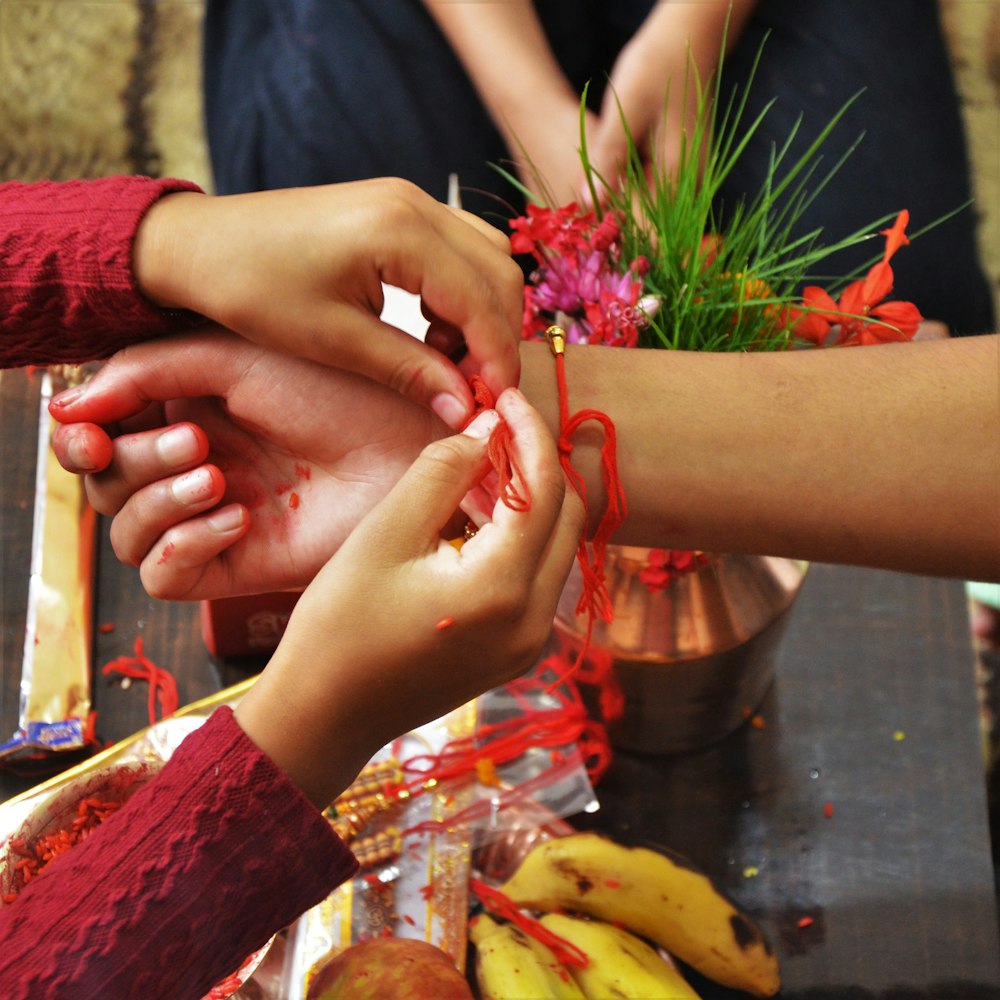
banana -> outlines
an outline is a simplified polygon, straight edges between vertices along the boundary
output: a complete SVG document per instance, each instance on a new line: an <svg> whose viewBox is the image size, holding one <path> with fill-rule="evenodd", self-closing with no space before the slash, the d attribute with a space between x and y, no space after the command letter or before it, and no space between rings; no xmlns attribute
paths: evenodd
<svg viewBox="0 0 1000 1000"><path fill-rule="evenodd" d="M477 917L470 925L470 937L477 948L476 969L477 980L483 1000L585 1000L584 993L550 949L512 924L498 924L485 914Z"/></svg>
<svg viewBox="0 0 1000 1000"><path fill-rule="evenodd" d="M541 918L542 925L588 954L589 963L585 968L572 967L570 971L588 1000L699 1000L699 996L675 967L644 941L632 934L602 921L557 914L546 914Z"/></svg>
<svg viewBox="0 0 1000 1000"><path fill-rule="evenodd" d="M626 928L660 946L711 980L762 997L771 997L781 988L778 961L760 926L747 914L740 911L712 884L711 880L684 858L641 848L628 848L596 833L577 833L536 843L501 890L518 906L543 911L568 910L581 912Z"/></svg>

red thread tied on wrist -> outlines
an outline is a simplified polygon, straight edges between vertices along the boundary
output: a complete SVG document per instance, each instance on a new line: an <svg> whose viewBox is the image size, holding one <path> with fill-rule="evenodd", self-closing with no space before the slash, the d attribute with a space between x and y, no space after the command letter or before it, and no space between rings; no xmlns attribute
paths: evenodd
<svg viewBox="0 0 1000 1000"><path fill-rule="evenodd" d="M572 464L573 436L583 424L593 420L602 426L604 437L601 452L602 473L606 497L606 506L589 546L585 536L581 538L576 558L582 574L582 590L575 613L587 615L587 627L583 644L566 677L579 669L589 648L595 619L599 616L607 623L614 621L614 612L607 589L605 571L607 546L615 532L627 517L627 504L617 467L617 446L616 431L612 421L604 412L588 407L571 414L569 409L565 362L566 333L560 326L550 326L546 331L546 339L555 358L560 420L560 432L557 443L562 468L568 480L580 497L589 520L589 510L584 479Z"/></svg>
<svg viewBox="0 0 1000 1000"><path fill-rule="evenodd" d="M581 665L590 646L594 622L598 616L607 623L613 622L614 613L607 587L605 573L607 545L627 515L627 504L617 467L617 438L613 421L602 411L588 407L571 414L569 409L565 362L566 335L560 326L550 326L545 335L555 358L560 420L560 430L557 445L561 466L569 482L580 498L589 520L589 511L585 480L572 464L573 436L586 422L597 422L603 430L601 462L606 504L591 542L581 536L576 558L582 575L582 591L575 613L588 615L584 641L574 662L557 683L575 672ZM510 509L525 511L531 507L530 491L514 461L510 427L501 419L491 435L488 447L489 459L498 476L500 497ZM479 376L473 375L469 380L476 406L470 420L483 409L492 408L495 401L490 390Z"/></svg>

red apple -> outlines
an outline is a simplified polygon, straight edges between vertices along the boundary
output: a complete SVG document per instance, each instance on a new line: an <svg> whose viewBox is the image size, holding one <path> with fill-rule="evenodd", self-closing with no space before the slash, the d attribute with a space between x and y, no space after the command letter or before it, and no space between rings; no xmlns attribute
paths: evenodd
<svg viewBox="0 0 1000 1000"><path fill-rule="evenodd" d="M353 945L325 960L316 973L308 989L307 1000L473 1000L473 994L467 982L444 951L424 941L402 938L377 938Z"/></svg>

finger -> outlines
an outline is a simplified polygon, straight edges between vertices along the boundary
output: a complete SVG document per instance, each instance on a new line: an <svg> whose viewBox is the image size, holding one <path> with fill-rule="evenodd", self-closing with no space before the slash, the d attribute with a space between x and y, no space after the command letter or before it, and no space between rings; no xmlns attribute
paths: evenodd
<svg viewBox="0 0 1000 1000"><path fill-rule="evenodd" d="M87 489L91 504L101 513L107 515L117 514L131 497L140 490L156 482L193 469L207 459L210 445L205 432L195 424L184 422L165 428L118 437L113 441L114 459L105 470L88 478ZM69 425L68 430L77 425Z"/></svg>
<svg viewBox="0 0 1000 1000"><path fill-rule="evenodd" d="M517 384L519 374L518 344L522 313L523 277L520 267L510 257L508 237L481 221L471 223L467 214L436 203L412 206L422 224L400 227L403 236L381 260L380 279L420 296L425 313L461 331L483 377L496 397L504 388Z"/></svg>
<svg viewBox="0 0 1000 1000"><path fill-rule="evenodd" d="M519 390L511 389L505 391L497 401L497 410L511 430L512 456L524 484L531 499L530 509L526 512L513 510L499 500L494 507L493 524L506 532L514 531L525 543L517 547L526 553L533 552L538 557L551 533L562 506L565 484L554 441L544 421Z"/></svg>
<svg viewBox="0 0 1000 1000"><path fill-rule="evenodd" d="M150 404L185 398L220 395L226 387L236 384L262 352L234 334L217 327L207 327L195 333L163 338L125 348L104 365L91 380L54 397L49 406L51 415L60 423L91 422L104 426L146 412ZM233 350L234 343L240 350Z"/></svg>
<svg viewBox="0 0 1000 1000"><path fill-rule="evenodd" d="M480 230L485 227L490 235L467 246L460 245L456 236L450 257L431 261L432 271L425 280L421 295L426 308L433 317L460 330L484 380L496 397L505 389L518 385L520 369L518 346L522 324L524 279L521 267L510 257L510 245L507 236L477 219ZM453 225L466 225L464 212L461 220L453 215Z"/></svg>
<svg viewBox="0 0 1000 1000"><path fill-rule="evenodd" d="M444 206L460 220L476 229L496 246L499 250L509 254L509 238L501 231L475 214L453 206Z"/></svg>
<svg viewBox="0 0 1000 1000"><path fill-rule="evenodd" d="M79 475L98 472L106 468L113 459L114 447L110 437L104 429L92 423L79 423L66 426L57 424L52 436L52 447L58 461L66 471Z"/></svg>
<svg viewBox="0 0 1000 1000"><path fill-rule="evenodd" d="M453 430L459 430L466 422L473 409L473 398L466 379L452 361L434 347L383 321L360 306L338 306L330 315L330 326L338 329L343 338L337 349L336 364L387 386L421 405L428 407ZM451 335L451 343L461 339Z"/></svg>
<svg viewBox="0 0 1000 1000"><path fill-rule="evenodd" d="M533 578L533 593L531 606L539 612L544 624L552 621L560 595L573 564L586 523L586 513L582 502L573 489L565 489L561 507L552 536Z"/></svg>
<svg viewBox="0 0 1000 1000"><path fill-rule="evenodd" d="M140 564L140 575L144 588L151 596L166 600L196 600L231 591L225 565L218 557L249 532L251 521L247 510L242 504L228 504L204 516L184 521L165 532L155 543Z"/></svg>
<svg viewBox="0 0 1000 1000"><path fill-rule="evenodd" d="M390 492L365 519L362 534L368 538L388 537L392 539L391 554L393 561L405 561L439 548L443 530L463 498L489 468L487 455L489 436L500 419L495 410L483 410L461 434L438 440L427 447ZM359 535L356 531L349 542Z"/></svg>
<svg viewBox="0 0 1000 1000"><path fill-rule="evenodd" d="M204 465L178 476L158 481L139 490L124 503L111 525L110 536L113 549L120 561L133 565L141 564L157 540L170 528L219 504L224 496L226 479L215 465Z"/></svg>

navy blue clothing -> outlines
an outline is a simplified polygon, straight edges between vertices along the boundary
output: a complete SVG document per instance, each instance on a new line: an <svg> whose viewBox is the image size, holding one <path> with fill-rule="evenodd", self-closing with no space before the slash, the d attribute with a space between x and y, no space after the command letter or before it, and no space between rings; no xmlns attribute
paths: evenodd
<svg viewBox="0 0 1000 1000"><path fill-rule="evenodd" d="M459 173L465 207L501 225L523 207L513 187L491 166L508 160L508 151L457 58L419 0L208 0L205 27L205 86L207 131L217 191L225 193L389 176L406 177L443 200L450 172ZM827 244L904 207L911 211L911 233L971 200L967 152L956 94L934 0L839 0L833 5L815 0L762 0L726 66L724 91L746 80L762 39L768 36L751 90L746 122L769 100L777 101L722 191L723 206L760 187L772 143L782 143L801 113L800 147L806 146L853 94L865 90L823 147L825 170L864 133L861 143L803 217L800 231L822 227ZM895 297L913 300L926 316L947 321L958 334L994 330L990 290L977 256L974 209L968 208L897 255ZM590 80L595 103L616 55L647 14L653 0L535 0L555 55L578 90ZM847 273L877 253L877 242L830 259L829 273Z"/></svg>

